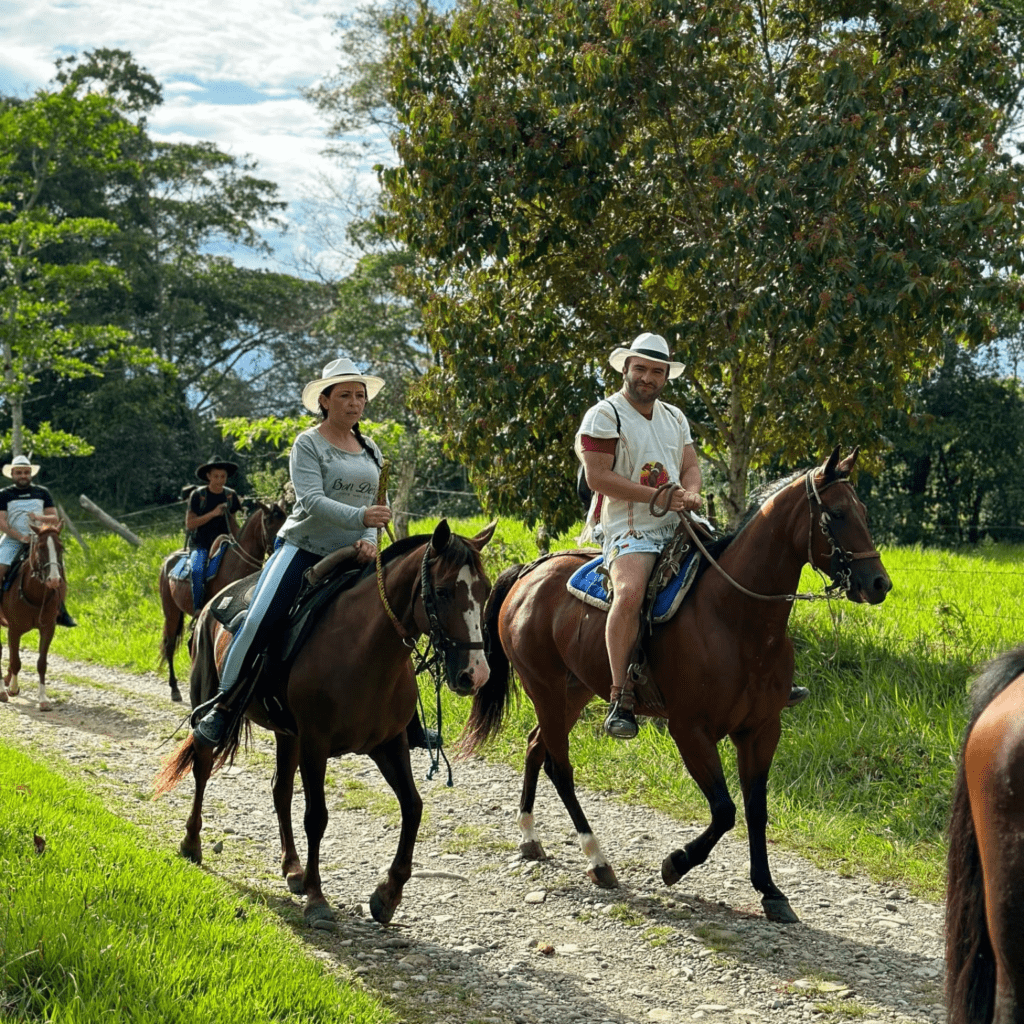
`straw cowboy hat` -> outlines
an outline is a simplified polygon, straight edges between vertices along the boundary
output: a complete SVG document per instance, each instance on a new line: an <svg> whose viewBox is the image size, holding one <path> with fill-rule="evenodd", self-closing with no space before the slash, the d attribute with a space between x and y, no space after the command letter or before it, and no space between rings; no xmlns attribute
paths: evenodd
<svg viewBox="0 0 1024 1024"><path fill-rule="evenodd" d="M365 385L368 400L374 398L385 384L383 379L360 372L350 358L340 357L325 365L322 377L307 384L302 390L302 405L311 412L319 412L318 396L324 390L334 384L346 381L359 381Z"/></svg>
<svg viewBox="0 0 1024 1024"><path fill-rule="evenodd" d="M208 481L210 472L214 469L222 469L226 471L228 477L231 477L238 469L238 464L212 456L210 460L197 468L195 474L197 478L204 481Z"/></svg>
<svg viewBox="0 0 1024 1024"><path fill-rule="evenodd" d="M32 477L38 472L41 466L31 463L29 458L23 455L18 455L13 458L10 464L4 465L0 471L6 478L13 478L12 470L16 467L26 467L30 469Z"/></svg>
<svg viewBox="0 0 1024 1024"><path fill-rule="evenodd" d="M665 337L648 332L644 332L636 337L629 348L618 347L610 354L609 363L617 371L622 372L626 361L630 356L638 356L668 364L669 369L668 378L673 379L681 375L684 369L684 364L672 360Z"/></svg>

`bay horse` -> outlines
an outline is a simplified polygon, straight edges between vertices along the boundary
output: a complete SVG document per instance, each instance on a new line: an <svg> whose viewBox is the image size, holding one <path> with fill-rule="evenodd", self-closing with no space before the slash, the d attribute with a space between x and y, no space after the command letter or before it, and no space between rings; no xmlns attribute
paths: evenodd
<svg viewBox="0 0 1024 1024"><path fill-rule="evenodd" d="M8 625L8 639L9 657L7 670L0 684L0 702L7 702L9 695L14 696L20 692L18 677L21 668L20 643L22 635L34 629L39 631L39 645L36 666L39 680L38 705L40 711L53 710L45 689L48 650L54 634L57 616L66 598L67 588L61 538L64 520L37 516L29 523L32 536L27 557L16 571L9 587L0 598L0 608Z"/></svg>
<svg viewBox="0 0 1024 1024"><path fill-rule="evenodd" d="M228 545L215 575L205 583L204 597L207 602L229 584L259 570L273 549L276 536L289 514L281 501L270 504L259 501L234 539L226 535L219 538L210 552L211 559L222 544ZM169 574L186 551L181 549L165 557L160 567L159 588L164 623L160 647L161 661L168 665L171 700L178 702L182 700L174 665L174 656L181 639L186 615L194 617L198 611L194 606L191 582L171 579Z"/></svg>
<svg viewBox="0 0 1024 1024"><path fill-rule="evenodd" d="M327 759L349 753L368 754L398 798L402 822L399 843L393 862L369 900L372 916L381 924L390 922L412 870L412 857L422 813L422 801L414 784L405 729L415 713L418 691L410 654L414 639L426 632L443 662L447 686L460 696L472 694L486 681L489 670L483 648L482 616L490 586L479 554L495 532L493 522L472 540L453 533L443 519L430 536L404 537L385 550L352 588L341 592L325 606L285 678L271 679L265 701L251 700L244 717L276 734L276 768L272 790L280 830L281 870L292 893L306 895L304 915L308 921L335 918L321 888L319 853L328 818L324 789ZM169 790L190 768L195 780L195 794L180 853L197 864L202 862L202 798L211 772L233 756L238 745L242 719L215 750L196 746L190 734L157 779L157 794ZM213 696L230 638L212 615L210 603L199 616L190 686L193 707ZM305 797L306 864L304 871L293 841L291 806L296 767L300 770ZM276 703L286 709L286 725L266 710Z"/></svg>
<svg viewBox="0 0 1024 1024"><path fill-rule="evenodd" d="M704 571L674 617L654 629L647 651L647 675L660 692L645 704L639 687L637 713L664 717L686 767L708 801L712 822L700 836L664 859L661 878L669 886L706 859L722 835L734 826L736 809L728 791L717 744L726 735L735 745L749 836L750 878L769 920L787 922L799 920L771 877L766 844L768 774L780 735L780 715L790 695L795 659L786 628L803 565L807 562L828 573L852 602L880 603L892 586L873 545L862 505L849 481L858 450L840 462L837 447L823 465L776 484L749 512L735 534L716 545L718 571ZM559 552L527 566L511 566L496 579L486 614L490 679L475 697L461 743L470 752L498 733L511 699L510 666L515 671L536 712L537 724L529 735L518 818L523 840L520 849L526 859L544 859L545 853L535 834L533 809L539 773L543 766L573 821L592 881L600 887L615 888L619 883L576 797L568 734L594 695L609 699L611 676L604 638L606 613L567 593L566 581L595 551Z"/></svg>
<svg viewBox="0 0 1024 1024"><path fill-rule="evenodd" d="M950 817L946 904L946 998L949 1024L1016 1024L1024 1019L1024 936L1020 927L1024 908L1024 649L1022 645L991 660L976 677L971 690L971 711L961 751Z"/></svg>

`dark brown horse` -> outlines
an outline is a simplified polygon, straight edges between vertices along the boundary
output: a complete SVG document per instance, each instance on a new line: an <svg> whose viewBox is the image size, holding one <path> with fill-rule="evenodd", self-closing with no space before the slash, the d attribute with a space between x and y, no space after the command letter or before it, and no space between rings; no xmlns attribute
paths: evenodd
<svg viewBox="0 0 1024 1024"><path fill-rule="evenodd" d="M892 587L867 528L864 509L848 480L857 452L840 462L837 448L824 465L777 485L749 514L735 535L720 544L719 571L706 570L674 618L654 629L648 650L648 674L663 698L663 708L638 703L639 714L664 716L686 766L710 804L711 823L702 835L664 859L662 877L670 885L705 860L721 836L735 825L735 806L728 792L717 745L725 735L735 744L749 835L750 877L769 919L788 923L798 919L771 878L766 843L768 774L780 734L780 714L790 694L795 660L786 628L802 567L807 561L828 572L852 601L880 603ZM611 680L604 639L606 613L581 602L566 591L566 581L594 552L572 552L504 571L495 583L487 613L487 634L501 639L489 649L490 680L475 697L463 744L471 751L499 731L510 697L509 661L534 706L538 723L529 736L518 822L523 834L522 853L533 860L545 857L534 831L533 809L539 772L543 766L571 816L594 883L609 888L619 885L577 799L569 753L569 732L595 694L608 699ZM759 600L756 595L788 595L788 599Z"/></svg>
<svg viewBox="0 0 1024 1024"><path fill-rule="evenodd" d="M1024 645L995 658L984 667L971 688L972 708L958 769L949 830L946 918L946 992L949 1024L1020 1024L1024 1019L1024 809Z"/></svg>
<svg viewBox="0 0 1024 1024"><path fill-rule="evenodd" d="M413 850L423 808L413 779L405 729L416 709L417 687L410 655L412 639L427 632L443 661L448 686L461 696L475 692L488 678L488 665L483 651L482 613L490 587L479 554L494 532L493 523L472 540L454 534L443 520L429 537L407 537L388 548L379 559L377 574L370 571L327 605L285 678L268 681L270 704L278 700L295 726L291 734L269 716L263 702L251 701L245 713L250 720L275 732L278 757L272 794L280 826L281 869L292 892L306 894L305 918L334 918L321 889L319 850L328 819L324 790L327 758L349 753L368 754L399 799L402 821L400 840L392 866L369 900L373 917L384 924L391 920L411 871ZM190 735L162 773L156 791L168 790L191 769L195 779L195 797L180 852L201 864L202 800L216 757L223 763L238 747L239 725L218 751L196 747ZM216 693L218 673L229 640L208 609L199 616L190 685L194 707ZM306 806L304 821L308 848L305 872L295 847L290 813L296 767L301 771Z"/></svg>
<svg viewBox="0 0 1024 1024"><path fill-rule="evenodd" d="M67 586L63 561L63 548L60 536L63 528L63 520L36 517L30 525L32 536L28 555L0 600L0 607L8 625L9 660L7 670L0 685L0 702L6 702L9 694L13 696L20 692L18 676L21 669L20 640L24 634L34 629L39 630L39 647L36 665L39 679L38 705L41 712L53 709L47 697L45 686L48 650L54 634L57 616L66 598Z"/></svg>
<svg viewBox="0 0 1024 1024"><path fill-rule="evenodd" d="M210 553L211 558L223 543L227 546L216 574L205 583L204 597L207 602L229 584L260 570L272 550L277 533L287 518L288 512L281 502L270 504L257 501L257 506L244 523L236 540L225 535L218 539ZM168 664L171 699L177 702L182 700L174 666L174 655L182 637L185 615L196 616L191 581L171 579L169 573L185 553L183 549L166 557L161 564L159 586L164 622L160 648L161 660Z"/></svg>

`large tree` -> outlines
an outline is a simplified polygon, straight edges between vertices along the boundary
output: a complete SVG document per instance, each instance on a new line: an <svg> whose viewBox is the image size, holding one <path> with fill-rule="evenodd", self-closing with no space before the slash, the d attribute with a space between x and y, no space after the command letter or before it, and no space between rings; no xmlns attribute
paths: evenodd
<svg viewBox="0 0 1024 1024"><path fill-rule="evenodd" d="M388 229L418 257L413 289L437 363L425 380L421 400L445 426L446 440L500 509L565 527L577 514L571 498L571 438L582 410L615 381L605 365L606 352L643 328L665 332L688 369L674 393L695 424L702 453L722 476L729 516L743 509L748 471L771 458L805 459L838 440L871 443L890 406L905 404L908 387L937 362L947 336L970 346L989 339L1002 308L1019 303L1021 169L1003 150L1021 84L1019 57L997 11L963 0L772 4L749 0L629 0L613 5L544 0L526 3L468 0L447 14L426 7L388 21L387 99L399 122L393 137L400 163L382 170Z"/></svg>

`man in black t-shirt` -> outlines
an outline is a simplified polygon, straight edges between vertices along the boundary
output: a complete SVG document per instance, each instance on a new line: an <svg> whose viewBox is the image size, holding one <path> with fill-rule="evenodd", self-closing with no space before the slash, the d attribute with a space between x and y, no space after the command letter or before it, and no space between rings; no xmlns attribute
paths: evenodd
<svg viewBox="0 0 1024 1024"><path fill-rule="evenodd" d="M241 509L241 503L236 492L226 486L226 480L238 470L237 463L213 458L196 469L196 476L206 484L193 490L188 500L185 527L191 538L189 543L194 605L197 610L201 607L206 568L210 550L217 538L225 534L236 537L239 529L234 515Z"/></svg>
<svg viewBox="0 0 1024 1024"><path fill-rule="evenodd" d="M32 478L40 468L22 454L13 458L11 463L2 467L2 474L13 481L12 485L0 490L0 532L4 535L0 545L0 593L9 568L22 547L32 541L31 522L33 516L56 518L58 514L52 497L48 489L32 482ZM60 626L77 626L63 605L56 621Z"/></svg>

